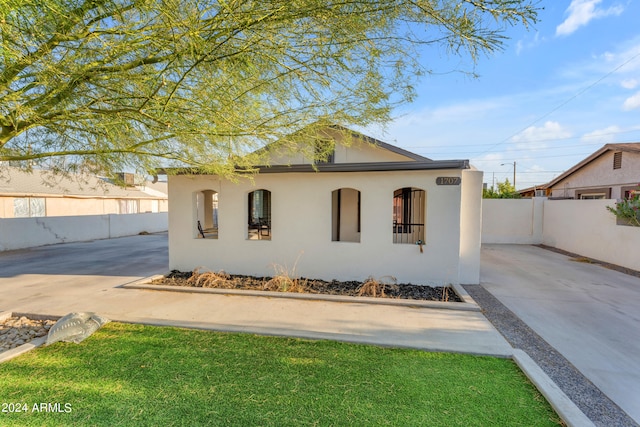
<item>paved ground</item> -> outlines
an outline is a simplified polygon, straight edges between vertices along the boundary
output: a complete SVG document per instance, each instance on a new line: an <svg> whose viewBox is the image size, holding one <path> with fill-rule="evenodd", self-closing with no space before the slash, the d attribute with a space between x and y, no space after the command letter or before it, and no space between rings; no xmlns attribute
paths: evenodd
<svg viewBox="0 0 640 427"><path fill-rule="evenodd" d="M326 339L502 356L511 357L513 349L479 311L416 308L316 301L304 301L275 298L193 294L130 289L124 289L116 286L155 274L168 272L167 235L163 234L51 246L0 254L0 310L61 316L73 311L93 311L113 320L184 326L220 330Z"/></svg>
<svg viewBox="0 0 640 427"><path fill-rule="evenodd" d="M564 357L636 422L640 421L640 308L640 278L613 271L598 265L572 261L569 257L534 246L512 245L488 245L483 248L481 277L482 287L488 291Z"/></svg>
<svg viewBox="0 0 640 427"><path fill-rule="evenodd" d="M0 311L28 312L61 316L72 311L95 311L113 320L164 324L222 330L330 339L439 350L510 356L514 350L487 319L478 311L414 308L314 301L300 301L274 298L173 293L122 288L118 286L155 274L167 272L167 234L160 234L44 247L27 250L0 253ZM522 320L634 419L640 420L640 328L640 279L593 265L569 261L566 256L532 246L500 245L483 247L481 283L475 290L487 291Z"/></svg>

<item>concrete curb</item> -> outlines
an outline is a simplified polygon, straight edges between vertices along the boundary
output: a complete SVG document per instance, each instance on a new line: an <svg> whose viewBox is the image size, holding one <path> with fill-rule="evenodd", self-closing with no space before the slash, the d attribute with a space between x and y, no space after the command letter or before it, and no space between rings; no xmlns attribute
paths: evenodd
<svg viewBox="0 0 640 427"><path fill-rule="evenodd" d="M36 338L27 343L13 349L0 353L0 363L2 363L17 357L25 353L43 345L47 339L47 335L42 337ZM33 320L57 320L60 318L56 316L41 315L28 313L14 312L9 311L7 312L0 313L0 322L12 317L27 317Z"/></svg>
<svg viewBox="0 0 640 427"><path fill-rule="evenodd" d="M280 292L206 288L172 286L168 285L154 285L148 284L153 280L164 277L164 275L155 275L119 286L119 288L159 291L210 294L275 298L283 298L303 300L357 303L426 308L457 310L478 312L482 310L462 287L453 285L453 289L464 302L446 302L402 299L346 296Z"/></svg>
<svg viewBox="0 0 640 427"><path fill-rule="evenodd" d="M533 360L529 355L522 350L518 349L514 349L513 360L547 400L556 412L569 427L595 427L595 425L567 396L557 385Z"/></svg>

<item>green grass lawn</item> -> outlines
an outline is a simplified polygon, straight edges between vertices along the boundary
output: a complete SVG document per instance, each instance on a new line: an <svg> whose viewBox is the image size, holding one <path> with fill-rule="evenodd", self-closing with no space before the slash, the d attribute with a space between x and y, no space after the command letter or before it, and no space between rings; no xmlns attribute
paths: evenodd
<svg viewBox="0 0 640 427"><path fill-rule="evenodd" d="M0 426L97 425L167 426L171 425L270 426L315 425L321 426L372 425L414 426L554 426L559 424L559 418L512 361L503 359L318 341L109 323L81 344L61 343L43 347L0 365L0 402L5 410L24 404L22 413L0 413ZM58 412L38 411L40 403Z"/></svg>

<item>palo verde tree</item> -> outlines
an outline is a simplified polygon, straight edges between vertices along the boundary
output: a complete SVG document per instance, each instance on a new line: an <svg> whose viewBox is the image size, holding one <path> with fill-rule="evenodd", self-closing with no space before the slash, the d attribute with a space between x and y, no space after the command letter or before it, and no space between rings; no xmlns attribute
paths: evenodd
<svg viewBox="0 0 640 427"><path fill-rule="evenodd" d="M415 78L430 71L418 61L418 53L425 44L474 59L503 47L505 28L514 25L528 25L536 21L537 0L347 0L339 1L319 0L0 0L0 162L42 163L51 168L81 168L104 173L123 170L149 171L158 166L194 166L223 174L232 174L235 166L250 166L264 160L247 154L268 143L278 141L285 145L299 129L313 129L313 124L332 123L361 126L389 121L393 106L412 100Z"/></svg>

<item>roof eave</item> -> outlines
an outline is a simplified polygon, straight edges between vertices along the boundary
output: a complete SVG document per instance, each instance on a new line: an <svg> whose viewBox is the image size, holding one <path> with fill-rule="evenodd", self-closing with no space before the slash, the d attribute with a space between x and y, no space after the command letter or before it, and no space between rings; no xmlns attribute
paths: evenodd
<svg viewBox="0 0 640 427"><path fill-rule="evenodd" d="M426 170L457 170L470 169L469 160L443 160L437 161L429 160L427 161L384 162L348 163L303 164L283 165L262 165L247 169L236 169L236 173L255 173L255 172L268 174L279 173L324 173L347 172L376 172L399 171ZM157 170L161 174L171 174L171 170L176 174L183 175L187 174L198 175L208 175L209 173L202 171L197 168L177 168Z"/></svg>
<svg viewBox="0 0 640 427"><path fill-rule="evenodd" d="M309 164L262 166L257 167L259 173L273 173L314 172L324 173L333 172L373 172L396 171L427 170L462 169L470 169L469 160L453 160L433 161L429 160L427 161L387 162L347 163L332 163L311 165Z"/></svg>

